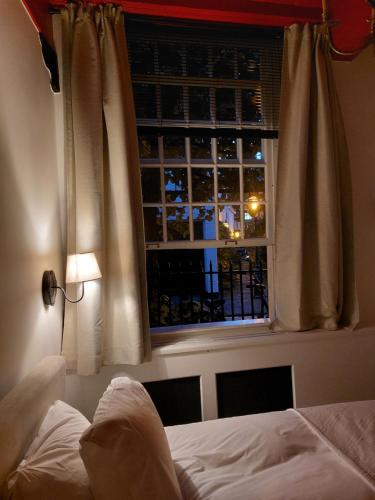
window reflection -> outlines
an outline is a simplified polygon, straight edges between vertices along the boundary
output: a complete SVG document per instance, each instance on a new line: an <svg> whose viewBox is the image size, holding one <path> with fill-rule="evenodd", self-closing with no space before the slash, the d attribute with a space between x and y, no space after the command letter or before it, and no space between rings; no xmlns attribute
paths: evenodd
<svg viewBox="0 0 375 500"><path fill-rule="evenodd" d="M185 138L182 136L165 136L163 141L164 147L164 158L168 160L176 159L179 160L183 160L186 158L185 149Z"/></svg>
<svg viewBox="0 0 375 500"><path fill-rule="evenodd" d="M213 76L221 78L234 78L234 70L235 50L231 48L221 47L217 47L213 49Z"/></svg>
<svg viewBox="0 0 375 500"><path fill-rule="evenodd" d="M219 161L233 160L237 160L238 156L237 155L237 142L235 137L219 137L217 140L217 156Z"/></svg>
<svg viewBox="0 0 375 500"><path fill-rule="evenodd" d="M243 142L243 157L244 161L255 160L263 160L262 145L260 138L244 138L242 142Z"/></svg>
<svg viewBox="0 0 375 500"><path fill-rule="evenodd" d="M212 240L216 238L215 223L215 210L213 206L201 206L197 207L193 207L193 217L194 239L197 240Z"/></svg>
<svg viewBox="0 0 375 500"><path fill-rule="evenodd" d="M155 119L157 115L156 104L156 86L151 84L134 84L133 87L135 105L136 113L137 118L148 119Z"/></svg>
<svg viewBox="0 0 375 500"><path fill-rule="evenodd" d="M250 122L254 122L258 123L262 121L261 106L261 99L259 91L251 89L242 89L242 121Z"/></svg>
<svg viewBox="0 0 375 500"><path fill-rule="evenodd" d="M239 175L239 168L218 168L218 199L222 201L240 201Z"/></svg>
<svg viewBox="0 0 375 500"><path fill-rule="evenodd" d="M220 121L233 121L236 119L235 100L235 89L224 89L216 89L216 119Z"/></svg>
<svg viewBox="0 0 375 500"><path fill-rule="evenodd" d="M186 50L187 58L187 73L189 76L206 77L210 76L209 75L208 48L197 45L189 45Z"/></svg>
<svg viewBox="0 0 375 500"><path fill-rule="evenodd" d="M179 203L188 201L188 185L187 168L164 168L165 194L167 204L168 203Z"/></svg>
<svg viewBox="0 0 375 500"><path fill-rule="evenodd" d="M161 94L162 116L165 119L178 120L182 120L184 117L183 94L183 88L179 86L173 86L165 85L161 87Z"/></svg>
<svg viewBox="0 0 375 500"><path fill-rule="evenodd" d="M208 160L212 158L211 143L211 138L202 136L194 136L196 137L191 137L190 141L191 153L191 160Z"/></svg>
<svg viewBox="0 0 375 500"><path fill-rule="evenodd" d="M243 198L245 202L251 200L249 199L254 199L258 201L264 201L265 197L265 183L264 168L244 168L243 173L243 178L244 198Z"/></svg>
<svg viewBox="0 0 375 500"><path fill-rule="evenodd" d="M211 168L192 168L192 190L193 202L201 202L214 201L214 170Z"/></svg>
<svg viewBox="0 0 375 500"><path fill-rule="evenodd" d="M142 191L144 203L161 203L160 177L160 168L142 168L141 171Z"/></svg>
<svg viewBox="0 0 375 500"><path fill-rule="evenodd" d="M181 45L171 44L159 44L159 73L162 75L170 75L181 76L183 72L182 63L183 52L183 48Z"/></svg>
<svg viewBox="0 0 375 500"><path fill-rule="evenodd" d="M144 215L145 237L146 242L157 242L163 240L162 219L162 207L144 207L143 211Z"/></svg>
<svg viewBox="0 0 375 500"><path fill-rule="evenodd" d="M266 236L266 225L265 206L257 203L253 203L249 202L245 207L244 212L244 226L245 238L264 237Z"/></svg>
<svg viewBox="0 0 375 500"><path fill-rule="evenodd" d="M241 236L240 211L240 207L236 205L219 205L219 239L239 239Z"/></svg>
<svg viewBox="0 0 375 500"><path fill-rule="evenodd" d="M247 48L238 48L237 54L238 60L238 78L245 80L260 80L260 56L259 51L253 49Z"/></svg>
<svg viewBox="0 0 375 500"><path fill-rule="evenodd" d="M154 53L155 47L153 43L147 42L138 41L136 42L131 42L129 47L130 51L131 61L131 65L132 73L135 74L150 75L154 74Z"/></svg>
<svg viewBox="0 0 375 500"><path fill-rule="evenodd" d="M167 207L167 230L168 240L172 241L177 240L189 240L190 236L189 229L189 207L185 206L181 207Z"/></svg>
<svg viewBox="0 0 375 500"><path fill-rule="evenodd" d="M189 107L190 111L190 120L210 120L210 99L209 88L203 87L190 87L189 90L190 103Z"/></svg>
<svg viewBox="0 0 375 500"><path fill-rule="evenodd" d="M158 137L155 135L142 135L138 137L139 153L141 159L155 159L159 158L158 143Z"/></svg>

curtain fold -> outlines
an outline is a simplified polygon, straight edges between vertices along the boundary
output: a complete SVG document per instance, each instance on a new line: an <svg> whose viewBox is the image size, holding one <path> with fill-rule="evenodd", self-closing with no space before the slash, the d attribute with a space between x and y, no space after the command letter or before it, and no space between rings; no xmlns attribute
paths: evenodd
<svg viewBox="0 0 375 500"><path fill-rule="evenodd" d="M316 328L334 330L341 326L354 326L357 322L357 311L354 279L351 192L350 176L345 135L331 67L328 41L324 27L301 26L295 25L285 31L281 97L279 149L276 190L275 281L276 320L273 324L273 330L301 331Z"/></svg>
<svg viewBox="0 0 375 500"><path fill-rule="evenodd" d="M84 300L77 304L66 303L63 351L69 367L84 375L96 373L102 364L138 364L150 358L150 340L149 336L140 175L135 116L123 21L120 8L110 5L96 6L70 3L62 12L64 106L65 116L65 149L68 209L67 224L67 254L96 251L104 279L86 283ZM72 295L76 291L70 284L67 288Z"/></svg>

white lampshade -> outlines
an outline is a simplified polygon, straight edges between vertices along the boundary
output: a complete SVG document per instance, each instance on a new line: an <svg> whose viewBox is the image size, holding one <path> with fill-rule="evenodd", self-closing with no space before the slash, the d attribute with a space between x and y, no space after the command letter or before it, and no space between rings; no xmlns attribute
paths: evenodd
<svg viewBox="0 0 375 500"><path fill-rule="evenodd" d="M90 252L91 253L74 254L68 255L67 262L66 279L66 283L76 283L98 279L102 277L96 257L94 253Z"/></svg>

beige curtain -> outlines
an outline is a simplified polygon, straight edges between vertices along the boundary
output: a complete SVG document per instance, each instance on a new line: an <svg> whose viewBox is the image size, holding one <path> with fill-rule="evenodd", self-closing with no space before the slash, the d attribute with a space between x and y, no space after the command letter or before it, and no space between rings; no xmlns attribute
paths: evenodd
<svg viewBox="0 0 375 500"><path fill-rule="evenodd" d="M86 283L83 302L66 305L63 344L63 353L70 369L75 369L80 374L88 375L97 372L102 364L138 364L150 358L144 253L140 176L134 107L123 20L120 9L109 5L96 7L70 3L62 15L64 101L68 212L67 223L67 253L96 252L104 279ZM68 290L70 294L77 293L70 284Z"/></svg>
<svg viewBox="0 0 375 500"><path fill-rule="evenodd" d="M350 175L344 131L331 68L328 41L323 27L299 26L295 25L286 30L285 37L281 98L279 152L276 197L276 238L275 283L276 319L273 329L296 331L318 328L334 330L341 326L354 326L357 321L353 264L352 220Z"/></svg>

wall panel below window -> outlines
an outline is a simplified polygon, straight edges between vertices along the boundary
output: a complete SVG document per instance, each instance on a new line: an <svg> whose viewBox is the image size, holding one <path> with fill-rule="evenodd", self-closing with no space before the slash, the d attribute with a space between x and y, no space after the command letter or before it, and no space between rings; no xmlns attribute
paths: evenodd
<svg viewBox="0 0 375 500"><path fill-rule="evenodd" d="M202 420L200 384L200 377L197 376L182 378L143 383L154 403L157 409L164 426L173 425L177 425L195 422Z"/></svg>
<svg viewBox="0 0 375 500"><path fill-rule="evenodd" d="M282 366L269 368L216 374L217 393L218 403L218 414L219 418L258 413L282 410L293 407L293 399L292 366Z"/></svg>

